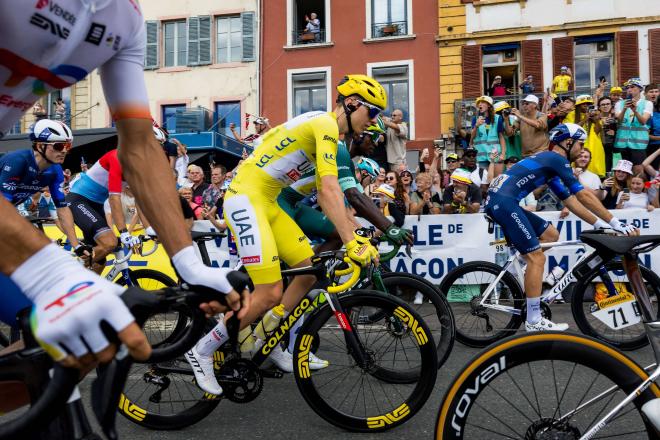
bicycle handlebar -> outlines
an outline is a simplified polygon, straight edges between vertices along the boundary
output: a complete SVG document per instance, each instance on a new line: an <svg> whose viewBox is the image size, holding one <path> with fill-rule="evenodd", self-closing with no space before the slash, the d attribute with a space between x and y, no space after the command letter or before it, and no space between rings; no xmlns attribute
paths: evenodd
<svg viewBox="0 0 660 440"><path fill-rule="evenodd" d="M155 253L159 246L159 242L152 237L144 235L138 236L140 243L140 248L143 243L150 241L152 241L155 243L152 249L148 252L140 252L139 255L143 257L146 257ZM128 250L125 250L126 253L124 257L120 258L116 258L114 264L121 264L126 262L131 259L134 253L133 248L129 248ZM117 247L117 251L125 249L121 246Z"/></svg>
<svg viewBox="0 0 660 440"><path fill-rule="evenodd" d="M361 272L361 268L348 257L344 257L343 261L350 266L346 269L335 270L335 275L340 276L347 275L350 273L352 273L351 277L345 283L338 285L334 284L327 288L328 293L339 293L347 290L353 287L359 281Z"/></svg>

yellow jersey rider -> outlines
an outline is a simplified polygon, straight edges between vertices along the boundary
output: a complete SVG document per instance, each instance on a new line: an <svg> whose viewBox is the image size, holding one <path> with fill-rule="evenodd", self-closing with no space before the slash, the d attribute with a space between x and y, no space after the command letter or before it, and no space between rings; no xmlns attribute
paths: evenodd
<svg viewBox="0 0 660 440"><path fill-rule="evenodd" d="M236 241L241 259L255 285L251 307L241 324L244 329L270 309L281 303L289 313L310 289L316 279L312 276L295 277L284 294L280 270L280 258L292 268L310 265L313 251L300 227L278 204L277 199L281 190L297 182L306 172L314 170L318 191L318 201L324 212L336 227L349 257L364 266L377 257L377 250L363 238L355 234L356 224L346 216L343 193L338 182L336 161L338 136L362 132L376 121L377 116L386 107L387 99L385 90L376 80L364 75L346 75L337 87L338 97L334 112L308 112L268 131L260 145L238 169L225 196L224 215ZM213 374L212 354L228 337L223 323L219 323L213 331L203 338L186 356L189 362L203 368L194 368L198 384L206 391L215 394L222 392ZM291 354L278 347L269 356L282 370L291 372L293 368Z"/></svg>

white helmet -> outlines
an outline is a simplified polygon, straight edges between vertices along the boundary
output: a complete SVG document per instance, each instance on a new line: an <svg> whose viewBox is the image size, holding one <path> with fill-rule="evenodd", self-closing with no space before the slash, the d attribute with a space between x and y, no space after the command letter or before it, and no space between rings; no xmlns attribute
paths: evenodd
<svg viewBox="0 0 660 440"><path fill-rule="evenodd" d="M166 140L166 136L164 132L161 129L157 127L153 127L153 131L156 138L161 144L165 142Z"/></svg>
<svg viewBox="0 0 660 440"><path fill-rule="evenodd" d="M48 143L63 142L72 142L73 136L71 129L65 124L63 122L46 119L38 120L31 128L30 133L30 139L33 143L40 142Z"/></svg>

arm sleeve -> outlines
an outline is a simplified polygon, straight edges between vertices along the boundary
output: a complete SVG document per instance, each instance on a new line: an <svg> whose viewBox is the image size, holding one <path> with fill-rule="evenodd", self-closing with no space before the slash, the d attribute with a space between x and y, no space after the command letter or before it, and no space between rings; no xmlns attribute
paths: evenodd
<svg viewBox="0 0 660 440"><path fill-rule="evenodd" d="M49 187L52 198L52 202L56 208L62 208L67 206L65 199L65 194L63 193L64 179L63 173L61 167L58 167L55 173L54 177L51 181Z"/></svg>
<svg viewBox="0 0 660 440"><path fill-rule="evenodd" d="M108 181L108 192L111 194L121 194L122 190L122 169L116 153L114 154L110 155L108 158L108 170L109 174Z"/></svg>
<svg viewBox="0 0 660 440"><path fill-rule="evenodd" d="M330 175L338 176L337 163L337 152L338 150L337 141L339 133L336 121L328 115L325 117L316 118L313 122L313 129L316 145L316 174L318 178Z"/></svg>
<svg viewBox="0 0 660 440"><path fill-rule="evenodd" d="M144 22L140 19L136 19L136 31L126 46L122 47L117 54L103 65L99 70L105 97L114 120L130 118L151 119L148 98L145 84L143 67L146 36Z"/></svg>
<svg viewBox="0 0 660 440"><path fill-rule="evenodd" d="M347 190L358 186L355 177L355 170L350 155L345 147L339 146L337 153L337 160L338 180L343 193Z"/></svg>

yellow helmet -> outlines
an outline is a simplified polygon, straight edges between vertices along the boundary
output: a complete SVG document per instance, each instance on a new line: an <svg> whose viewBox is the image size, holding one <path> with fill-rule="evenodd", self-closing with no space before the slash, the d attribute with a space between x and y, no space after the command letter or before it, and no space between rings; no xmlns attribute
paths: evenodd
<svg viewBox="0 0 660 440"><path fill-rule="evenodd" d="M366 75L356 74L346 75L340 82L337 87L337 91L341 96L346 97L353 95L357 95L364 99L367 103L371 104L383 110L387 107L387 95L385 90L379 82L372 78Z"/></svg>
<svg viewBox="0 0 660 440"><path fill-rule="evenodd" d="M506 109L511 108L507 101L498 101L496 102L495 102L493 107L495 112L499 112L502 110Z"/></svg>
<svg viewBox="0 0 660 440"><path fill-rule="evenodd" d="M475 105L477 105L481 102L485 102L493 106L493 99L489 96L484 95L477 98L475 102Z"/></svg>
<svg viewBox="0 0 660 440"><path fill-rule="evenodd" d="M610 89L610 94L615 93L623 93L623 89L621 87L615 86Z"/></svg>
<svg viewBox="0 0 660 440"><path fill-rule="evenodd" d="M592 104L594 103L592 97L589 95L583 94L585 95L580 95L576 97L576 105L584 104L585 103Z"/></svg>

